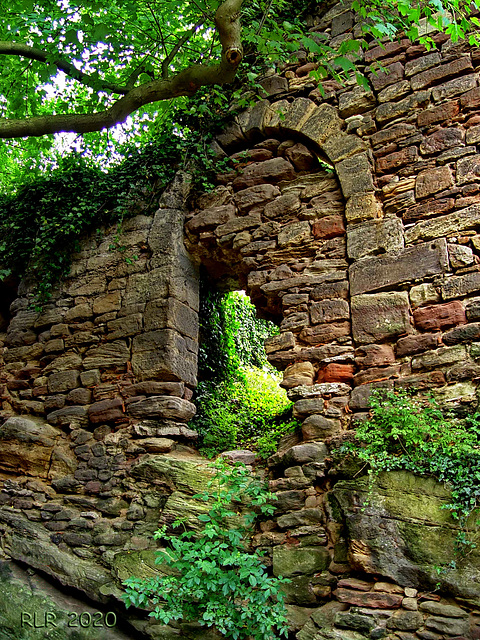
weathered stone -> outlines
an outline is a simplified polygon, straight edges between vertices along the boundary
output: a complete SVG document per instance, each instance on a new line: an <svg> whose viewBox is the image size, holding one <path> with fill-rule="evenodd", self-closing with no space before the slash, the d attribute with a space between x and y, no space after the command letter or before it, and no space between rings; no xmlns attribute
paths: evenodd
<svg viewBox="0 0 480 640"><path fill-rule="evenodd" d="M413 309L422 305L427 304L435 303L440 301L440 296L434 286L430 283L423 283L418 285L411 288L409 293L410 301L411 306Z"/></svg>
<svg viewBox="0 0 480 640"><path fill-rule="evenodd" d="M317 144L321 146L326 139L340 131L342 127L342 121L338 116L336 108L329 104L323 103L310 112L308 119L300 126L300 132L305 136Z"/></svg>
<svg viewBox="0 0 480 640"><path fill-rule="evenodd" d="M360 86L356 86L350 91L342 93L339 97L339 116L345 119L353 115L360 114L370 110L375 106L375 97L373 93Z"/></svg>
<svg viewBox="0 0 480 640"><path fill-rule="evenodd" d="M299 222L294 222L283 227L278 236L278 246L281 248L302 244L306 242L311 236L311 229L309 221L301 221Z"/></svg>
<svg viewBox="0 0 480 640"><path fill-rule="evenodd" d="M345 209L345 215L347 222L352 223L362 222L366 220L380 218L381 211L380 206L375 197L375 193L369 192L367 193L361 193L353 194L347 201Z"/></svg>
<svg viewBox="0 0 480 640"><path fill-rule="evenodd" d="M283 158L274 158L265 162L248 164L233 181L233 188L237 191L267 182L275 184L279 182L293 180L295 177L295 173L291 164Z"/></svg>
<svg viewBox="0 0 480 640"><path fill-rule="evenodd" d="M453 178L450 170L448 166L444 166L421 171L418 175L415 186L415 192L416 198L423 198L447 189L453 185Z"/></svg>
<svg viewBox="0 0 480 640"><path fill-rule="evenodd" d="M480 155L475 155L474 156L470 156L461 159L457 162L456 181L459 186L470 182L477 182L480 175Z"/></svg>
<svg viewBox="0 0 480 640"><path fill-rule="evenodd" d="M422 307L413 312L414 320L416 327L424 331L432 331L461 324L465 324L467 322L463 305L458 301L454 301L449 303L437 305Z"/></svg>
<svg viewBox="0 0 480 640"><path fill-rule="evenodd" d="M132 350L132 365L134 373L139 381L143 379L149 380L154 379L168 381L182 381L189 385L196 386L197 355L188 349L189 345L184 337L169 329L161 329L142 334L134 338Z"/></svg>
<svg viewBox="0 0 480 640"><path fill-rule="evenodd" d="M339 420L329 419L319 414L314 414L307 417L302 424L302 433L304 441L323 440L327 438L340 430L341 424Z"/></svg>
<svg viewBox="0 0 480 640"><path fill-rule="evenodd" d="M423 278L429 275L435 275L447 271L448 265L447 245L445 239L438 239L433 242L425 243L409 247L394 254L361 260L350 267L350 289L352 296L401 283ZM407 234L413 230L407 230L405 235L407 240Z"/></svg>
<svg viewBox="0 0 480 640"><path fill-rule="evenodd" d="M464 636L468 631L468 624L466 621L452 618L429 616L425 622L425 626L429 629L451 636Z"/></svg>
<svg viewBox="0 0 480 640"><path fill-rule="evenodd" d="M266 205L264 209L264 215L270 219L279 219L295 213L301 209L301 201L297 192L292 192L281 195L271 202Z"/></svg>
<svg viewBox="0 0 480 640"><path fill-rule="evenodd" d="M392 337L412 332L412 328L410 323L408 295L406 292L393 292L391 293L381 293L370 295L361 295L352 297L351 301L352 315L352 330L354 339L359 343L364 343L368 344L388 337Z"/></svg>
<svg viewBox="0 0 480 640"><path fill-rule="evenodd" d="M280 529L291 529L304 526L315 525L322 523L323 519L323 511L319 508L307 508L287 514L279 516L277 520L277 523Z"/></svg>
<svg viewBox="0 0 480 640"><path fill-rule="evenodd" d="M169 298L165 300L151 301L147 303L144 315L144 328L146 332L166 328L172 329L195 340L198 338L198 314L188 306L173 298Z"/></svg>
<svg viewBox="0 0 480 640"><path fill-rule="evenodd" d="M391 594L379 592L362 592L355 590L350 590L343 588L337 588L334 594L339 602L344 602L353 605L363 607L386 609L400 608L403 597L397 594Z"/></svg>
<svg viewBox="0 0 480 640"><path fill-rule="evenodd" d="M79 372L75 370L68 370L50 374L48 381L48 387L49 393L55 394L64 392L76 388L79 383Z"/></svg>
<svg viewBox="0 0 480 640"><path fill-rule="evenodd" d="M402 98L410 93L410 83L408 80L404 80L388 86L383 89L378 93L377 97L378 103L393 101Z"/></svg>
<svg viewBox="0 0 480 640"><path fill-rule="evenodd" d="M439 602L431 601L424 601L419 604L419 609L428 613L436 616L440 616L450 618L468 618L468 612L461 608L455 605L448 604L444 604Z"/></svg>
<svg viewBox="0 0 480 640"><path fill-rule="evenodd" d="M352 384L354 368L353 365L348 364L330 363L320 368L318 373L317 380L318 383L327 383L334 382Z"/></svg>
<svg viewBox="0 0 480 640"><path fill-rule="evenodd" d="M294 334L290 332L285 332L275 336L265 339L265 350L267 354L292 348L295 346L295 341Z"/></svg>
<svg viewBox="0 0 480 640"><path fill-rule="evenodd" d="M366 154L359 153L338 163L336 166L337 173L342 189L343 197L348 198L354 194L357 194L374 191L371 167Z"/></svg>
<svg viewBox="0 0 480 640"><path fill-rule="evenodd" d="M342 280L343 281L330 282L316 286L310 293L310 297L315 301L329 299L338 299L336 298L348 299L348 294L349 290L348 281Z"/></svg>
<svg viewBox="0 0 480 640"><path fill-rule="evenodd" d="M428 104L430 96L430 91L420 91L397 102L393 102L381 103L378 107L376 113L376 118L378 122L382 124L392 120L410 112L419 107Z"/></svg>
<svg viewBox="0 0 480 640"><path fill-rule="evenodd" d="M313 327L308 327L302 330L299 336L301 341L307 344L317 345L329 343L337 339L337 338L350 335L350 322L332 322L334 323L320 324Z"/></svg>
<svg viewBox="0 0 480 640"><path fill-rule="evenodd" d="M400 250L404 248L403 229L403 225L401 220L397 216L376 221L370 221L358 224L353 226L349 225L347 232L347 246L348 256L353 259L357 260L367 255Z"/></svg>
<svg viewBox="0 0 480 640"><path fill-rule="evenodd" d="M431 68L439 65L441 61L440 53L437 50L429 54L424 55L409 61L405 65L405 76L410 77Z"/></svg>
<svg viewBox="0 0 480 640"><path fill-rule="evenodd" d="M453 268L461 268L473 264L474 260L474 256L472 251L469 247L462 245L453 244L449 244L448 250L449 252L450 263Z"/></svg>
<svg viewBox="0 0 480 640"><path fill-rule="evenodd" d="M254 463L256 458L255 453L249 450L243 449L236 450L226 451L221 454L221 457L226 459L233 463L241 463L245 465L250 465Z"/></svg>
<svg viewBox="0 0 480 640"><path fill-rule="evenodd" d="M445 103L433 108L426 109L419 114L417 120L419 126L422 127L430 126L440 122L452 120L459 112L459 105L458 100Z"/></svg>
<svg viewBox="0 0 480 640"><path fill-rule="evenodd" d="M297 312L289 315L283 319L280 325L280 330L283 331L290 331L288 332L297 331L303 329L303 327L308 326L309 322L309 317L308 313L304 312Z"/></svg>
<svg viewBox="0 0 480 640"><path fill-rule="evenodd" d="M275 576L281 576L285 577L294 576L305 574L313 574L325 570L331 561L327 549L320 547L309 547L299 548L292 546L278 546L273 548L273 572Z"/></svg>
<svg viewBox="0 0 480 640"><path fill-rule="evenodd" d="M385 71L379 71L374 74L369 74L369 80L376 91L379 91L387 86L395 83L403 79L404 73L404 68L402 64L398 62L396 62L385 68Z"/></svg>
<svg viewBox="0 0 480 640"><path fill-rule="evenodd" d="M310 316L313 324L326 323L332 322L338 320L342 320L349 319L349 305L347 301L342 299L326 299L319 302L314 302L310 304Z"/></svg>
<svg viewBox="0 0 480 640"><path fill-rule="evenodd" d="M416 357L412 361L412 370L426 370L455 364L466 359L467 355L465 346L460 345L442 347L428 352L421 356Z"/></svg>
<svg viewBox="0 0 480 640"><path fill-rule="evenodd" d="M94 423L94 424L106 422L115 422L119 420L123 420L125 417L123 403L122 399L118 398L108 400L103 400L92 404L88 409L88 415L90 422Z"/></svg>
<svg viewBox="0 0 480 640"><path fill-rule="evenodd" d="M330 216L325 216L314 222L312 229L313 235L316 239L320 239L324 240L345 235L345 229L343 216L339 215L334 215Z"/></svg>
<svg viewBox="0 0 480 640"><path fill-rule="evenodd" d="M375 619L369 616L356 613L344 612L338 612L335 617L335 625L341 628L352 629L361 632L369 634L376 624Z"/></svg>
<svg viewBox="0 0 480 640"><path fill-rule="evenodd" d="M270 457L268 461L269 465L272 466L279 464L286 467L302 465L312 462L323 462L327 454L327 450L324 444L314 443L296 445L288 449L282 454L276 454Z"/></svg>
<svg viewBox="0 0 480 640"><path fill-rule="evenodd" d="M450 148L462 146L465 138L465 134L464 130L460 128L450 127L451 128L441 129L430 135L425 138L420 147L420 149L423 154L431 154L440 152Z"/></svg>
<svg viewBox="0 0 480 640"><path fill-rule="evenodd" d="M396 364L388 367L375 367L363 370L355 374L353 381L356 387L370 382L375 382L388 379L392 377L398 377L400 370L400 365Z"/></svg>
<svg viewBox="0 0 480 640"><path fill-rule="evenodd" d="M370 384L362 385L353 389L349 404L350 409L355 411L368 409L372 392L377 389L393 390L393 381L383 381Z"/></svg>
<svg viewBox="0 0 480 640"><path fill-rule="evenodd" d="M313 365L309 362L298 362L287 367L285 371L283 380L280 384L280 386L287 389L299 386L300 385L313 385L314 371Z"/></svg>
<svg viewBox="0 0 480 640"><path fill-rule="evenodd" d="M83 361L83 365L85 369L103 369L112 367L125 365L130 359L130 351L124 341L113 341L113 342L94 347L93 347L87 351Z"/></svg>
<svg viewBox="0 0 480 640"><path fill-rule="evenodd" d="M376 162L377 171L380 173L388 172L404 166L404 165L414 163L418 158L418 150L416 146L411 146L396 152L378 158Z"/></svg>
<svg viewBox="0 0 480 640"><path fill-rule="evenodd" d="M215 234L221 238L226 235L235 234L248 229L259 226L261 223L261 215L257 212L250 212L250 214L246 216L232 218L227 222L216 227Z"/></svg>
<svg viewBox="0 0 480 640"><path fill-rule="evenodd" d="M141 446L149 453L167 453L171 451L175 444L174 440L166 438L144 438L141 442Z"/></svg>
<svg viewBox="0 0 480 640"><path fill-rule="evenodd" d="M471 342L477 340L480 336L480 323L470 323L455 328L443 334L443 342L447 345L452 345L464 342Z"/></svg>
<svg viewBox="0 0 480 640"><path fill-rule="evenodd" d="M177 420L188 421L195 415L196 409L195 405L183 399L173 396L153 396L128 405L128 412L130 416L137 418L163 418Z"/></svg>
<svg viewBox="0 0 480 640"><path fill-rule="evenodd" d="M472 69L472 63L469 57L463 57L449 63L441 65L437 65L412 77L410 81L412 89L415 91L429 86L437 82L442 79L450 77L454 77L466 70Z"/></svg>
<svg viewBox="0 0 480 640"><path fill-rule="evenodd" d="M407 336L398 340L396 347L397 358L401 358L408 355L413 355L431 349L436 349L439 345L441 336L438 334L424 334Z"/></svg>
<svg viewBox="0 0 480 640"><path fill-rule="evenodd" d="M443 299L446 300L454 298L460 298L476 291L480 291L480 272L473 272L463 275L455 276L445 279L441 285L441 290Z"/></svg>
<svg viewBox="0 0 480 640"><path fill-rule="evenodd" d="M416 611L396 611L393 615L387 622L387 628L400 630L401 631L414 631L423 626L423 615Z"/></svg>
<svg viewBox="0 0 480 640"><path fill-rule="evenodd" d="M451 97L464 93L476 87L478 81L476 73L451 80L443 84L433 88L432 95L435 102L439 102Z"/></svg>
<svg viewBox="0 0 480 640"><path fill-rule="evenodd" d="M395 355L391 346L389 345L368 344L357 349L355 353L355 361L357 365L362 368L375 367L389 365L395 363Z"/></svg>

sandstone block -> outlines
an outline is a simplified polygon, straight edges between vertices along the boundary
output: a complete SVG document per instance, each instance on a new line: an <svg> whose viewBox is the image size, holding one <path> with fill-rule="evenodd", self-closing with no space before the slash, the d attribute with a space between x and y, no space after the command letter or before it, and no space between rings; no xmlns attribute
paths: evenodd
<svg viewBox="0 0 480 640"><path fill-rule="evenodd" d="M443 299L446 300L454 298L460 298L476 291L480 290L480 272L472 272L459 276L455 276L445 279L441 286L441 290Z"/></svg>
<svg viewBox="0 0 480 640"><path fill-rule="evenodd" d="M382 381L369 384L362 385L353 389L349 404L349 408L354 411L359 411L368 409L371 395L374 390L393 390L394 385L393 381Z"/></svg>
<svg viewBox="0 0 480 640"><path fill-rule="evenodd" d="M412 287L409 294L411 307L414 308L418 307L424 304L434 303L440 301L440 296L434 286L430 283L422 283L422 284Z"/></svg>
<svg viewBox="0 0 480 640"><path fill-rule="evenodd" d="M394 377L398 377L400 370L400 365L396 364L388 367L375 367L363 370L354 375L353 382L356 387L368 383L382 381Z"/></svg>
<svg viewBox="0 0 480 640"><path fill-rule="evenodd" d="M363 607L367 607L375 609L389 609L400 608L403 596L399 594L393 594L378 592L363 592L345 589L343 588L338 588L333 592L339 602L344 602L353 605Z"/></svg>
<svg viewBox="0 0 480 640"><path fill-rule="evenodd" d="M458 100L454 100L440 105L433 108L426 109L419 114L417 120L419 127L425 127L430 126L437 123L451 120L458 115L460 109Z"/></svg>
<svg viewBox="0 0 480 640"><path fill-rule="evenodd" d="M429 629L451 636L459 636L464 637L468 632L468 624L466 621L462 620L437 616L429 616L425 622L425 626Z"/></svg>
<svg viewBox="0 0 480 640"><path fill-rule="evenodd" d="M297 312L289 315L283 319L280 325L280 331L290 332L300 330L309 325L309 317L308 313L304 312Z"/></svg>
<svg viewBox="0 0 480 640"><path fill-rule="evenodd" d="M55 394L64 392L76 388L79 383L79 371L75 370L70 370L66 371L63 371L51 374L48 380L48 387L49 393Z"/></svg>
<svg viewBox="0 0 480 640"><path fill-rule="evenodd" d="M420 91L397 102L389 102L380 104L377 109L376 114L377 121L382 124L411 112L421 106L428 104L430 96L430 90L425 91Z"/></svg>
<svg viewBox="0 0 480 640"><path fill-rule="evenodd" d="M373 192L367 192L363 193L354 193L347 201L345 209L345 215L347 222L352 223L362 222L368 220L378 218L381 216L381 211L380 206Z"/></svg>
<svg viewBox="0 0 480 640"><path fill-rule="evenodd" d="M354 368L353 365L348 364L330 363L318 370L317 383L323 383L338 382L348 384L352 384Z"/></svg>
<svg viewBox="0 0 480 640"><path fill-rule="evenodd" d="M356 135L351 135L342 131L335 135L327 139L323 145L323 150L327 155L331 162L335 164L358 153L365 151L367 147L361 138Z"/></svg>
<svg viewBox="0 0 480 640"><path fill-rule="evenodd" d="M425 138L420 147L421 153L427 155L441 152L447 149L456 148L462 146L465 138L465 133L462 128L450 127L449 128L441 129L430 135Z"/></svg>
<svg viewBox="0 0 480 640"><path fill-rule="evenodd" d="M400 250L404 247L403 225L401 219L395 217L391 217L380 220L364 222L354 226L350 225L347 230L347 251L350 258L357 260L367 255Z"/></svg>
<svg viewBox="0 0 480 640"><path fill-rule="evenodd" d="M420 628L423 624L424 619L422 614L417 611L410 611L396 611L393 615L387 622L387 628L392 629L396 629L402 631L414 631Z"/></svg>
<svg viewBox="0 0 480 640"><path fill-rule="evenodd" d="M423 307L413 312L414 321L417 328L424 331L432 331L461 324L465 324L467 322L463 305L458 301L454 301L449 303Z"/></svg>
<svg viewBox="0 0 480 640"><path fill-rule="evenodd" d="M276 184L279 182L293 180L295 177L295 172L292 165L283 158L278 157L264 162L251 164L244 168L239 176L234 179L233 184L234 191L239 191L246 188L265 183L272 183Z"/></svg>
<svg viewBox="0 0 480 640"><path fill-rule="evenodd" d="M293 333L289 332L285 332L275 336L265 339L265 350L267 354L292 348L295 346L295 339Z"/></svg>
<svg viewBox="0 0 480 640"><path fill-rule="evenodd" d="M323 103L310 113L309 118L301 125L300 132L309 139L321 146L327 139L341 130L342 126L342 121L338 116L336 108L329 104Z"/></svg>
<svg viewBox="0 0 480 640"><path fill-rule="evenodd" d="M404 66L400 62L396 62L385 68L385 71L380 71L376 74L369 74L369 80L376 91L379 91L387 86L398 82L404 78Z"/></svg>
<svg viewBox="0 0 480 640"><path fill-rule="evenodd" d="M352 313L352 330L354 339L359 343L370 343L412 332L412 328L410 323L408 293L404 292L394 292L365 295L359 295L352 297L351 303Z"/></svg>
<svg viewBox="0 0 480 640"><path fill-rule="evenodd" d="M401 283L423 278L429 275L435 275L447 271L448 265L447 243L443 238L432 242L416 245L405 249L394 254L361 260L350 267L350 290L352 295L380 289L388 285L393 286ZM406 240L408 232L413 230L406 230Z"/></svg>
<svg viewBox="0 0 480 640"><path fill-rule="evenodd" d="M183 399L173 396L152 396L138 402L134 402L128 405L128 411L129 415L135 418L162 418L174 420L188 421L195 415L196 409L195 405Z"/></svg>
<svg viewBox="0 0 480 640"><path fill-rule="evenodd" d="M435 369L434 368L446 366L455 364L466 359L467 357L466 347L462 345L453 345L439 348L428 352L422 355L412 359L412 371Z"/></svg>
<svg viewBox="0 0 480 640"><path fill-rule="evenodd" d="M408 355L413 355L431 349L436 349L439 345L441 336L438 334L423 334L407 336L398 340L396 347L397 358L401 358Z"/></svg>
<svg viewBox="0 0 480 640"><path fill-rule="evenodd" d="M474 88L461 96L460 100L462 107L467 108L475 108L480 106L480 88Z"/></svg>
<svg viewBox="0 0 480 640"><path fill-rule="evenodd" d="M419 604L419 609L433 615L445 617L450 618L468 618L468 613L463 609L457 606L453 605L444 604L439 602L431 601L426 601Z"/></svg>
<svg viewBox="0 0 480 640"><path fill-rule="evenodd" d="M438 167L439 168L427 169L420 172L417 178L415 189L415 194L417 198L423 198L446 189L453 185L453 178L448 166Z"/></svg>
<svg viewBox="0 0 480 640"><path fill-rule="evenodd" d="M313 234L316 239L328 239L344 235L345 231L344 221L342 215L334 215L330 216L326 216L321 218L314 223L312 228Z"/></svg>
<svg viewBox="0 0 480 640"><path fill-rule="evenodd" d="M439 65L441 61L440 53L437 50L429 54L424 55L409 61L405 65L405 76L410 77L425 71L430 68L435 67Z"/></svg>
<svg viewBox="0 0 480 640"><path fill-rule="evenodd" d="M344 119L354 115L360 114L373 108L376 103L374 94L360 86L355 86L352 90L341 94L339 97L339 115Z"/></svg>
<svg viewBox="0 0 480 640"><path fill-rule="evenodd" d="M343 197L350 198L353 194L357 194L374 191L371 167L366 153L359 153L338 163L336 166L337 173L342 189Z"/></svg>
<svg viewBox="0 0 480 640"><path fill-rule="evenodd" d="M469 57L463 57L446 64L436 66L420 73L419 73L411 78L411 86L414 91L425 88L445 78L458 76L458 74L466 70L472 69L472 63Z"/></svg>
<svg viewBox="0 0 480 640"><path fill-rule="evenodd" d="M198 314L188 306L171 297L164 300L159 300L148 302L146 306L144 317L144 326L146 332L167 328L175 330L184 335L196 340L198 337Z"/></svg>
<svg viewBox="0 0 480 640"><path fill-rule="evenodd" d="M386 344L381 345L379 344L369 344L358 348L355 353L355 361L358 367L365 368L383 366L393 364L395 361L395 355L391 346Z"/></svg>
<svg viewBox="0 0 480 640"><path fill-rule="evenodd" d="M346 336L350 335L350 322L333 322L335 323L321 324L311 327L307 327L302 330L299 336L301 341L305 343L314 345L319 344L325 344L333 341L340 337Z"/></svg>
<svg viewBox="0 0 480 640"><path fill-rule="evenodd" d="M432 94L434 101L439 102L451 97L464 93L476 87L478 83L477 74L472 74L457 78L456 78L436 87L432 90Z"/></svg>
<svg viewBox="0 0 480 640"><path fill-rule="evenodd" d="M327 323L340 320L348 320L350 315L349 312L349 305L347 301L342 299L326 299L319 302L314 302L310 304L310 315L312 324Z"/></svg>
<svg viewBox="0 0 480 640"><path fill-rule="evenodd" d="M83 362L84 369L105 369L105 368L125 365L130 359L130 351L125 342L119 340L106 344L90 348L86 353Z"/></svg>
<svg viewBox="0 0 480 640"><path fill-rule="evenodd" d="M225 223L216 227L215 234L220 237L232 234L235 234L248 229L259 226L261 223L261 217L259 212L251 212L248 216L236 217L231 219ZM166 297L167 294L163 295L157 297Z"/></svg>
<svg viewBox="0 0 480 640"><path fill-rule="evenodd" d="M289 366L285 370L283 380L280 384L281 387L286 388L291 388L302 385L312 385L315 371L313 365L309 362L299 362Z"/></svg>
<svg viewBox="0 0 480 640"><path fill-rule="evenodd" d="M281 248L302 244L309 240L311 237L311 229L309 221L301 221L299 222L294 222L283 227L278 236L278 246Z"/></svg>
<svg viewBox="0 0 480 640"><path fill-rule="evenodd" d="M314 301L329 299L335 299L337 298L348 299L348 291L349 293L348 281L344 280L334 282L328 282L324 284L318 285L311 291L310 296Z"/></svg>
<svg viewBox="0 0 480 640"><path fill-rule="evenodd" d="M283 545L274 547L273 552L273 572L275 576L281 576L286 577L300 575L309 575L326 570L331 560L328 551L322 547L306 547L300 548L293 546L286 546Z"/></svg>
<svg viewBox="0 0 480 640"><path fill-rule="evenodd" d="M160 329L155 331L147 332L134 338L132 348L132 365L134 373L138 380L148 380L155 379L163 381L182 381L192 386L196 386L197 355L190 350L188 340L171 329Z"/></svg>
<svg viewBox="0 0 480 640"><path fill-rule="evenodd" d="M467 229L474 228L480 221L480 204L474 204L466 208L433 219L420 222L405 232L405 239L408 244L416 241L420 239L425 240L442 237L455 234Z"/></svg>
<svg viewBox="0 0 480 640"><path fill-rule="evenodd" d="M278 219L295 213L301 209L301 202L297 192L291 192L280 195L266 205L264 210L264 214L267 218L274 219Z"/></svg>
<svg viewBox="0 0 480 640"><path fill-rule="evenodd" d="M458 185L460 185L471 182L477 182L480 175L480 155L473 155L460 159L457 163L456 180Z"/></svg>
<svg viewBox="0 0 480 640"><path fill-rule="evenodd" d="M308 441L323 440L329 437L341 429L341 424L340 420L331 419L327 418L320 414L314 414L307 417L302 424L302 434L304 441Z"/></svg>
<svg viewBox="0 0 480 640"><path fill-rule="evenodd" d="M222 206L211 207L195 214L191 220L187 223L186 228L193 233L199 234L199 233L213 229L219 225L225 223L235 216L235 207L230 204L226 204ZM254 198L249 199L245 198L245 203L242 203L247 211L248 207L247 202L254 200L250 206L254 206L255 202ZM272 185L262 185L266 187Z"/></svg>
<svg viewBox="0 0 480 640"><path fill-rule="evenodd" d="M385 156L378 158L376 162L377 170L380 173L389 172L416 161L418 157L418 150L416 146L412 146L404 148L400 151L394 152Z"/></svg>
<svg viewBox="0 0 480 640"><path fill-rule="evenodd" d="M447 345L454 345L459 343L476 341L480 336L480 322L465 324L462 326L457 327L443 334L443 342Z"/></svg>
<svg viewBox="0 0 480 640"><path fill-rule="evenodd" d="M95 424L107 422L116 422L125 418L123 403L122 398L114 398L116 399L103 400L92 404L88 409L88 416L91 423Z"/></svg>

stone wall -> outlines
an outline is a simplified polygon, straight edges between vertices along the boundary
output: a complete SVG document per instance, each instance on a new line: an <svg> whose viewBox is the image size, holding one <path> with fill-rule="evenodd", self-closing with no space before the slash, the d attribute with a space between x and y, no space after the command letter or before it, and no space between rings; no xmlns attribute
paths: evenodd
<svg viewBox="0 0 480 640"><path fill-rule="evenodd" d="M477 381L480 371L480 186L479 52L437 36L438 48L432 52L403 40L380 47L374 42L365 53L365 64L377 60L389 71L370 76L372 91L325 80L322 94L308 73L316 65L303 59L264 79L265 98L240 116L213 144L218 156L230 159L231 170L218 176L215 192L197 196L189 212L184 206L189 186L180 174L154 216L139 215L102 237L86 238L67 278L41 313L30 308L34 285L22 283L3 342L1 385L0 525L3 554L120 611L120 581L132 574L152 575L154 552L153 530L184 514L195 529L198 506L191 498L210 474L193 447L197 436L186 424L196 409L190 401L195 384L198 331L198 267L201 263L224 288L246 288L260 315L277 321L281 332L265 344L269 359L280 371L303 430L285 441L268 464L271 487L278 497L276 518L262 523L252 543L265 551L275 573L292 577L286 593L293 633L300 640L382 638L406 640L479 637L479 554L437 573L451 562L456 525L441 508L447 498L442 487L393 473L381 479L367 508L362 507L368 488L350 472L334 470L329 449L347 435L352 419L364 419L372 388L431 390L443 404L461 414L477 405ZM339 6L311 21L311 32L328 30L333 47L356 30L354 17ZM129 623L152 638L207 637L188 625L165 628L131 615ZM435 590L438 581L446 600Z"/></svg>

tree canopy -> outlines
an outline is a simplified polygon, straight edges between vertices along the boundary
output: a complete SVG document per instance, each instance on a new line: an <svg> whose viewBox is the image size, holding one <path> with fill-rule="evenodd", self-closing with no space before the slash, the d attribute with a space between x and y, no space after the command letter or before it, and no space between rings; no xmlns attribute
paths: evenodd
<svg viewBox="0 0 480 640"><path fill-rule="evenodd" d="M308 29L304 18L308 10L333 6L332 0L137 0L10 0L3 4L0 16L0 137L7 141L0 145L0 162L13 174L21 163L43 150L47 152L59 144L52 134L71 131L83 140L99 140L87 132L106 132L116 125L127 122L120 137L124 139L127 131L142 132L148 124L171 112L171 104L199 94L204 86L212 96L220 86L244 79L251 81L268 66L283 61L300 49L305 49L310 59L320 63L317 77L356 73L355 60L373 38L395 38L399 32L429 44L422 21L448 33L453 39L468 38L472 44L479 43L477 11L480 0L424 0L414 3L409 0L346 0L345 7L353 9L361 17L360 30L333 50L329 45L328 36L317 29Z"/></svg>

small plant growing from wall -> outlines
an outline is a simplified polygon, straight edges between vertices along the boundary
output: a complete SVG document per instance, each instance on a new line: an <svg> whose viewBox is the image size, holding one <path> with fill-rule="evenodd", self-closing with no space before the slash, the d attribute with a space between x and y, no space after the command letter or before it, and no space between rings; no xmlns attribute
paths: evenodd
<svg viewBox="0 0 480 640"><path fill-rule="evenodd" d="M269 576L259 553L248 550L248 538L257 515L271 515L275 508L271 503L274 496L266 490L264 483L252 476L246 467L238 463L233 467L220 459L214 465L215 472L205 491L194 497L209 504L208 512L198 516L204 527L199 535L189 531L173 535L166 534L166 526L157 531L154 537L168 545L168 549L157 552L156 563L167 568L172 575L159 575L149 579L130 578L124 582L126 589L124 600L127 607L132 606L151 609L149 615L166 624L172 621L197 621L205 627L214 627L229 640L272 640L288 633L286 613L281 587L288 579ZM241 511L247 502L249 510ZM182 523L176 522L174 526L179 527Z"/></svg>
<svg viewBox="0 0 480 640"><path fill-rule="evenodd" d="M371 417L358 426L356 432L356 442L344 444L340 450L341 453L352 453L359 461L363 461L373 482L382 471L405 470L424 476L431 476L451 487L451 502L445 506L463 529L457 534L456 547L461 554L477 546L468 527L472 522L472 515L479 515L480 503L480 414L476 413L463 420L445 417L433 397L424 399L416 398L404 391L383 393L374 391L370 399Z"/></svg>

